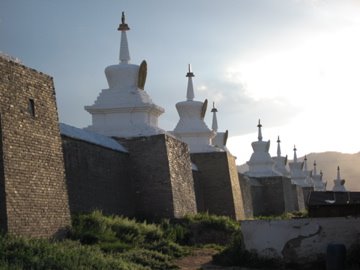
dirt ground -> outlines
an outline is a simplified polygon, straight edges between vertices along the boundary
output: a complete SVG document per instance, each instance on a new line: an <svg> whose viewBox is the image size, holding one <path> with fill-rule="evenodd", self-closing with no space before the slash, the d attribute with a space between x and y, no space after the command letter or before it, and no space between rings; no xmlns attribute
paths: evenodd
<svg viewBox="0 0 360 270"><path fill-rule="evenodd" d="M212 255L216 254L218 251L208 248L204 248L202 249L198 249L194 250L192 254L183 258L179 259L175 261L175 264L180 267L181 270L200 270L198 269L207 270L245 270L244 268L234 267L225 267L217 266L212 264Z"/></svg>

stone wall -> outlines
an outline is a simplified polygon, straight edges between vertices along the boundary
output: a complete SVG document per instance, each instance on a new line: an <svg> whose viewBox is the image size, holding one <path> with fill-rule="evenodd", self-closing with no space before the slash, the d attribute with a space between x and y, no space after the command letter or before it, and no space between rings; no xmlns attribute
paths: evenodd
<svg viewBox="0 0 360 270"><path fill-rule="evenodd" d="M287 212L300 211L305 211L304 197L303 192L303 188L297 185L291 183L291 180L288 178L283 178L284 180L284 186L285 206L285 211Z"/></svg>
<svg viewBox="0 0 360 270"><path fill-rule="evenodd" d="M182 217L186 214L192 214L197 213L193 178L190 158L187 144L167 135L162 134L146 137L127 139L116 138L129 150L131 169L133 173L136 208L136 216L143 218L157 219L160 218L178 218Z"/></svg>
<svg viewBox="0 0 360 270"><path fill-rule="evenodd" d="M204 200L203 187L202 189L203 183L202 185L203 177L201 177L201 173L198 170L194 171L193 169L193 175L195 191L196 200L197 210L199 212L206 212Z"/></svg>
<svg viewBox="0 0 360 270"><path fill-rule="evenodd" d="M84 212L90 212L97 209L106 214L112 214L130 216L134 216L135 212L134 196L130 171L129 154L93 144L85 141L79 140L62 135L62 141L66 173L66 180L69 196L69 202L71 213Z"/></svg>
<svg viewBox="0 0 360 270"><path fill-rule="evenodd" d="M225 215L238 220L245 218L242 195L241 193L235 159L232 155L227 152L212 152L208 153L191 153L191 160L195 163L199 170L200 182L200 186L202 193L204 206L203 210L209 212L210 214Z"/></svg>
<svg viewBox="0 0 360 270"><path fill-rule="evenodd" d="M70 224L70 217L68 205L68 198L64 173L64 167L54 87L51 77L0 57L0 110L1 140L0 205L0 224L2 229L14 234L37 237L48 237L60 234L64 228Z"/></svg>
<svg viewBox="0 0 360 270"><path fill-rule="evenodd" d="M263 216L280 215L286 212L299 211L305 210L302 188L292 184L289 178L283 177L263 177L259 178L249 177L248 176L239 174L239 179L242 192L243 201L246 219L255 216Z"/></svg>
<svg viewBox="0 0 360 270"><path fill-rule="evenodd" d="M250 178L240 173L238 174L240 186L242 198L243 198L243 203L245 218L247 219L252 218L255 216L259 215L259 210L263 208L262 205L262 198L261 194L262 190L262 186L256 179Z"/></svg>
<svg viewBox="0 0 360 270"><path fill-rule="evenodd" d="M360 218L340 217L338 218L320 218L284 220L274 220L270 221L262 220L245 221L241 222L241 227L246 250L252 250L264 256L283 258L288 263L310 263L324 258L328 244L343 244L348 248L355 243L359 243L359 238Z"/></svg>

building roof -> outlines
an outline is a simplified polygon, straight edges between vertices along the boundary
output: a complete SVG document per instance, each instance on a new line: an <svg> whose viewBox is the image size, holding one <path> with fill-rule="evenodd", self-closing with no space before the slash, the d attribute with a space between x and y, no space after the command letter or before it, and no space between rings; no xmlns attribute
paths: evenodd
<svg viewBox="0 0 360 270"><path fill-rule="evenodd" d="M308 201L308 205L311 207L312 206L336 205L349 205L360 204L360 192L338 192L328 191L324 192L318 191L319 192L315 191L310 193Z"/></svg>
<svg viewBox="0 0 360 270"><path fill-rule="evenodd" d="M60 134L71 138L77 139L91 143L111 149L117 151L124 152L128 152L120 143L113 139L109 137L92 132L88 131L78 128L62 123L59 124L60 128Z"/></svg>

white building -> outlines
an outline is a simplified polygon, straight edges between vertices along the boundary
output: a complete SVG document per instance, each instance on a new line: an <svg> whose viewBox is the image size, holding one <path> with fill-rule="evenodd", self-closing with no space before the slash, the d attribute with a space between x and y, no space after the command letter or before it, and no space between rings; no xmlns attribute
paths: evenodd
<svg viewBox="0 0 360 270"><path fill-rule="evenodd" d="M317 165L315 160L314 162L314 168L312 174L313 185L314 191L326 191L326 187L327 183L326 181L323 181L323 174L321 170L319 174L317 172Z"/></svg>
<svg viewBox="0 0 360 270"><path fill-rule="evenodd" d="M340 168L338 165L337 170L337 177L334 181L334 184L333 191L341 192L345 192L347 191L345 187L345 180L343 179L341 179L340 174Z"/></svg>
<svg viewBox="0 0 360 270"><path fill-rule="evenodd" d="M280 172L284 177L289 177L290 175L290 174L286 166L287 165L288 157L286 156L281 156L281 149L280 142L281 144L280 138L278 135L277 144L277 156L271 158L273 159L275 163L274 167L276 171Z"/></svg>
<svg viewBox="0 0 360 270"><path fill-rule="evenodd" d="M250 159L247 163L250 169L244 174L250 177L266 177L281 176L282 174L274 169L275 164L269 153L270 144L270 140L268 141L263 141L262 133L261 128L262 126L259 119L258 128L258 141L252 142L253 153L250 158Z"/></svg>
<svg viewBox="0 0 360 270"><path fill-rule="evenodd" d="M193 81L194 74L191 70L190 64L189 69L186 76L188 79L186 101L177 102L176 106L180 119L172 133L181 140L188 144L190 149L190 153L212 152L225 151L212 145L212 140L215 136L216 132L207 127L206 123L204 121L205 114L207 109L207 99L203 102L194 100L195 96L194 94Z"/></svg>
<svg viewBox="0 0 360 270"><path fill-rule="evenodd" d="M226 146L227 141L228 137L228 130L227 130L224 132L219 132L218 129L218 124L217 117L216 113L219 111L215 108L215 103L213 103L213 107L211 111L213 113L212 124L212 131L216 134L214 138L212 140L212 145L213 145L224 150L225 151L230 152Z"/></svg>
<svg viewBox="0 0 360 270"><path fill-rule="evenodd" d="M101 91L94 104L90 106L85 106L85 108L92 116L92 125L84 129L108 136L127 137L149 136L164 133L166 132L158 127L158 118L164 111L164 109L154 104L144 88L147 71L147 65L144 60L139 67L139 65L130 64L130 57L126 32L130 29L125 22L125 17L123 13L122 18L122 22L117 30L121 31L121 38L119 64L113 65L106 67L105 72L109 87Z"/></svg>

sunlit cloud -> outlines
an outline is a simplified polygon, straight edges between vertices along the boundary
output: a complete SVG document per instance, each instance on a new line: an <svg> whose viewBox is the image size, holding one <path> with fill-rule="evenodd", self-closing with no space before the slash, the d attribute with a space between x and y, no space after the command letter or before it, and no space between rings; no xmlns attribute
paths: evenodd
<svg viewBox="0 0 360 270"><path fill-rule="evenodd" d="M276 150L275 140L279 134L284 140L283 150L290 155L294 144L299 145L300 155L308 153L334 150L352 153L360 151L360 144L353 139L360 136L360 127L354 124L354 115L358 115L360 111L358 104L358 93L360 89L360 81L359 77L360 61L360 24L358 19L350 16L346 19L339 15L335 15L328 10L327 16L335 16L344 22L335 28L300 32L293 44L289 43L277 50L266 51L265 49L252 59L240 60L229 63L229 67L226 72L226 78L235 83L241 82L245 86L243 94L262 106L287 106L289 110L283 113L291 115L285 123L278 124L267 120L269 111L265 112L262 107L258 108L259 118L264 118L264 137L272 140L271 150L273 155ZM230 147L238 158L238 163L243 163L249 159L252 151L250 143L256 139L256 128L254 124L253 134L234 136L229 141ZM270 104L263 104L266 100ZM286 115L278 115L282 118ZM341 138L338 142L335 138ZM253 138L250 142L249 137Z"/></svg>

